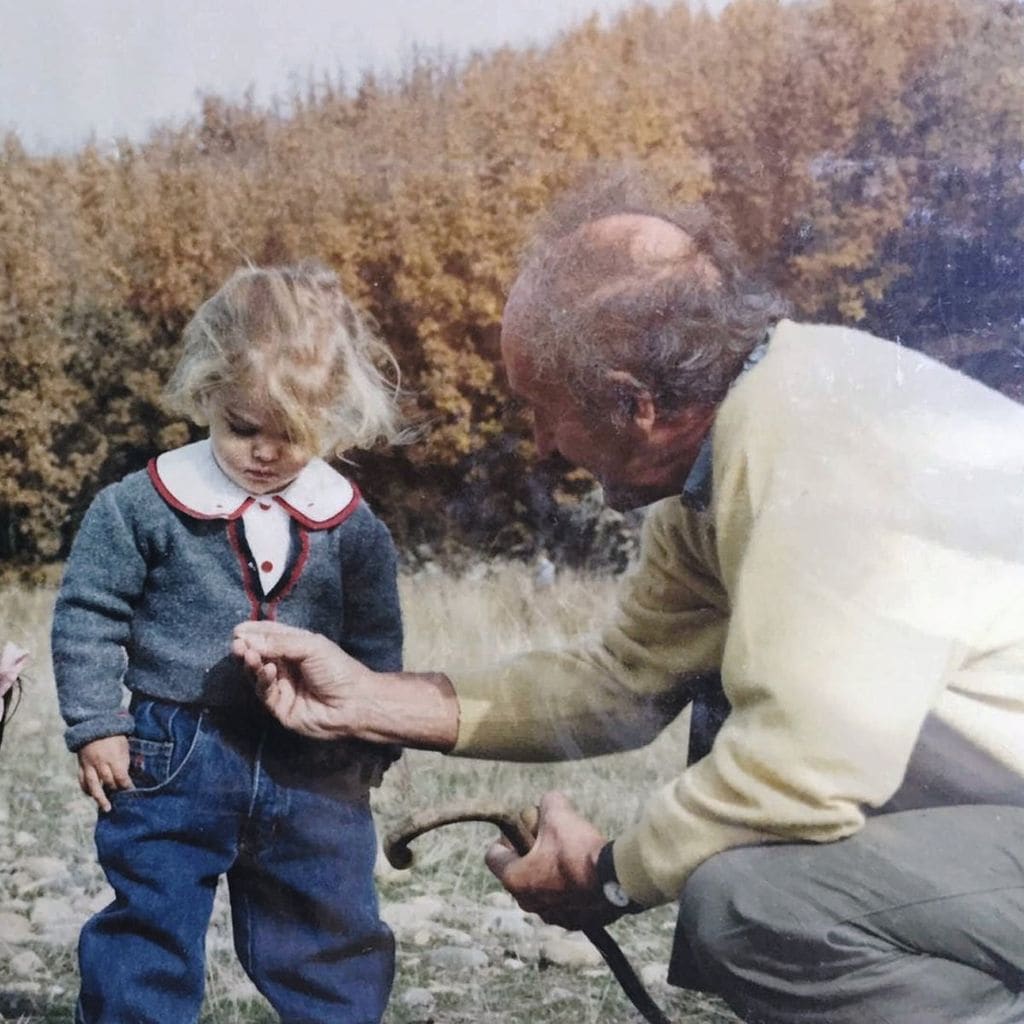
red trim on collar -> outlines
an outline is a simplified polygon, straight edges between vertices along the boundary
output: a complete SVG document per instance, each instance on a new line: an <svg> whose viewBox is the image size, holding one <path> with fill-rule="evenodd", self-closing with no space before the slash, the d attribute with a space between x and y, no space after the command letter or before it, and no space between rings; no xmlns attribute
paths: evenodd
<svg viewBox="0 0 1024 1024"><path fill-rule="evenodd" d="M202 520L212 520L221 519L233 521L241 517L254 500L252 497L247 497L236 510L230 513L214 515L201 513L187 506L173 495L160 478L157 466L157 457L152 457L147 464L147 472L155 488L162 498L172 507L194 518Z"/></svg>
<svg viewBox="0 0 1024 1024"><path fill-rule="evenodd" d="M353 493L350 501L342 510L330 519L321 521L311 520L279 495L274 495L274 500L281 505L292 518L302 526L311 530L322 530L334 527L345 521L358 507L362 499L361 493L355 482L349 481Z"/></svg>

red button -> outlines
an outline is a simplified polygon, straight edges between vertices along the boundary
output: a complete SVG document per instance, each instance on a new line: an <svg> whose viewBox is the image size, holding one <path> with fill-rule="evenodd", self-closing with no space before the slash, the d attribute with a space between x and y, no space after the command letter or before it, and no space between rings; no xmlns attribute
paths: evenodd
<svg viewBox="0 0 1024 1024"><path fill-rule="evenodd" d="M259 502L259 508L263 510L269 510L272 506L268 503Z"/></svg>
<svg viewBox="0 0 1024 1024"><path fill-rule="evenodd" d="M269 561L262 562L260 567L263 572L268 573L272 571L273 567L273 563Z"/></svg>

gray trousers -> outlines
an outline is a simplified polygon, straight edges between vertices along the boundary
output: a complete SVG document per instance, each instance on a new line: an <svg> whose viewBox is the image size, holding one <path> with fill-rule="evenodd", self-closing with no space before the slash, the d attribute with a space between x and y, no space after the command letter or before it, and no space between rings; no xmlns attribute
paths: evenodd
<svg viewBox="0 0 1024 1024"><path fill-rule="evenodd" d="M672 984L717 993L749 1024L1021 1024L1024 1020L1024 808L1005 806L957 806L908 811L875 817L855 836L830 844L788 844L738 848L714 856L696 869L683 890L669 979Z"/></svg>

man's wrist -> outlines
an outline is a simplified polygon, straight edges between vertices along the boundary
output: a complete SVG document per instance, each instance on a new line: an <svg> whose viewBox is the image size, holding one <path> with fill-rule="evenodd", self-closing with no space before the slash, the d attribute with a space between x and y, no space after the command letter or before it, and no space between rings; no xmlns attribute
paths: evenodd
<svg viewBox="0 0 1024 1024"><path fill-rule="evenodd" d="M458 735L458 703L453 686L446 676L440 673L420 673L406 672L384 673L367 672L367 676L359 681L364 711L357 731L361 738L381 742L395 743L412 748L449 752L455 745Z"/></svg>
<svg viewBox="0 0 1024 1024"><path fill-rule="evenodd" d="M631 899L619 881L614 864L613 842L608 842L599 851L596 862L597 881L602 897L609 908L621 915L634 914L646 910L644 906Z"/></svg>

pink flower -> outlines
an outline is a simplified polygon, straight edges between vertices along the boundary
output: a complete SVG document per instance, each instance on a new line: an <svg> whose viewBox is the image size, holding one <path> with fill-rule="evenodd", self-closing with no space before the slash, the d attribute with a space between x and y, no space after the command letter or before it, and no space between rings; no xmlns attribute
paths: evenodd
<svg viewBox="0 0 1024 1024"><path fill-rule="evenodd" d="M4 696L14 685L29 659L29 653L11 642L6 642L0 654L0 699Z"/></svg>

